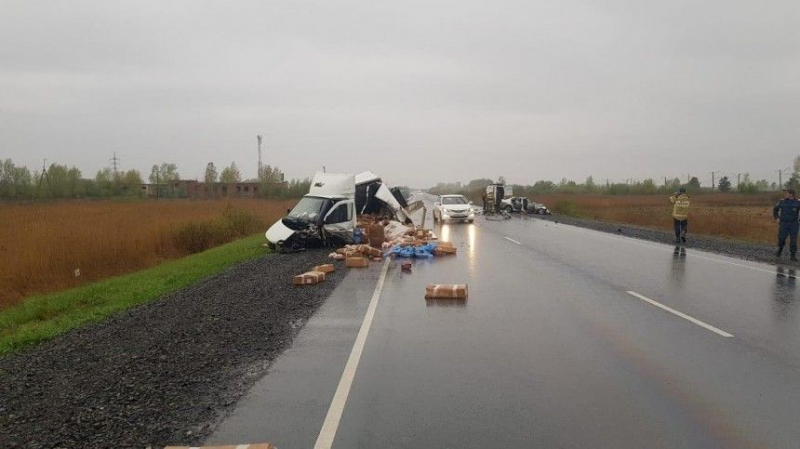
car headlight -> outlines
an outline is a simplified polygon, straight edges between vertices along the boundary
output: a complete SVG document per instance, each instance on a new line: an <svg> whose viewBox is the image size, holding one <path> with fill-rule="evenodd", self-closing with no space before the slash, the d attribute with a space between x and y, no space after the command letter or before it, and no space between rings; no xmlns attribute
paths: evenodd
<svg viewBox="0 0 800 449"><path fill-rule="evenodd" d="M451 217L445 212L443 212L442 215L442 219L445 220L449 219Z"/></svg>

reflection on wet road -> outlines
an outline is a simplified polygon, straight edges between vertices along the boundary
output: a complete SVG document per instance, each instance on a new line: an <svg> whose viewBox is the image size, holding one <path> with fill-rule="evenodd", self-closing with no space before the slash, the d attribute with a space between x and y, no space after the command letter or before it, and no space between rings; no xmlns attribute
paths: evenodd
<svg viewBox="0 0 800 449"><path fill-rule="evenodd" d="M456 242L458 257L415 266L412 275L392 271L333 447L551 447L756 447L793 445L800 436L794 417L800 415L800 323L793 313L795 273L778 271L777 283L770 267L727 260L683 246L642 245L607 239L593 232L543 221L517 219L498 222L479 220L476 225L447 224L438 229L442 238ZM470 283L469 302L422 301L425 283ZM780 312L787 325L775 326L774 314ZM625 293L635 291L660 307Z"/></svg>

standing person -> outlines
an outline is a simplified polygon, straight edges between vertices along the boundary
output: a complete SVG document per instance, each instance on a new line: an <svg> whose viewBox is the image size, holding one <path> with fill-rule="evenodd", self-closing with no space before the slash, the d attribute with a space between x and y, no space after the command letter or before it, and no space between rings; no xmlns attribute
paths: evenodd
<svg viewBox="0 0 800 449"><path fill-rule="evenodd" d="M795 189L784 189L784 198L776 204L773 210L773 217L779 223L778 240L778 249L776 253L776 257L781 257L787 236L790 240L790 245L791 261L797 261L797 248L798 230L800 227L800 202L795 198Z"/></svg>
<svg viewBox="0 0 800 449"><path fill-rule="evenodd" d="M487 194L485 190L484 191L483 195L482 193L483 211L486 212L487 210Z"/></svg>
<svg viewBox="0 0 800 449"><path fill-rule="evenodd" d="M688 215L690 204L690 196L686 192L685 188L681 187L678 193L674 194L670 197L670 201L673 205L673 220L676 243L686 242L686 237L688 226Z"/></svg>

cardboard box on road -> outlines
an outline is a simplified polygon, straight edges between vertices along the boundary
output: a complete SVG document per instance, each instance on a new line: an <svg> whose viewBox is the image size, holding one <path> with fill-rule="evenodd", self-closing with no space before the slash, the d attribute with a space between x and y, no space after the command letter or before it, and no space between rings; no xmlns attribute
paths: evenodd
<svg viewBox="0 0 800 449"><path fill-rule="evenodd" d="M371 245L376 246L380 246L385 240L385 233L384 226L380 224L373 224L368 227L368 231L369 241Z"/></svg>
<svg viewBox="0 0 800 449"><path fill-rule="evenodd" d="M322 264L324 265L320 265L313 267L312 271L318 272L329 273L335 271L335 268L333 264Z"/></svg>
<svg viewBox="0 0 800 449"><path fill-rule="evenodd" d="M325 280L325 272L310 271L293 277L293 285L312 285L317 284Z"/></svg>
<svg viewBox="0 0 800 449"><path fill-rule="evenodd" d="M438 256L447 255L454 255L457 253L457 249L455 247L449 246L451 247L445 246L438 246L434 249L434 253Z"/></svg>
<svg viewBox="0 0 800 449"><path fill-rule="evenodd" d="M426 292L425 299L467 299L468 295L468 286L465 284L429 284L426 288Z"/></svg>
<svg viewBox="0 0 800 449"><path fill-rule="evenodd" d="M359 245L357 249L362 253L370 257L379 257L382 255L382 251L380 249L374 248L368 245Z"/></svg>
<svg viewBox="0 0 800 449"><path fill-rule="evenodd" d="M359 256L357 257L347 257L345 260L345 266L351 268L361 268L369 266L369 260L363 257Z"/></svg>

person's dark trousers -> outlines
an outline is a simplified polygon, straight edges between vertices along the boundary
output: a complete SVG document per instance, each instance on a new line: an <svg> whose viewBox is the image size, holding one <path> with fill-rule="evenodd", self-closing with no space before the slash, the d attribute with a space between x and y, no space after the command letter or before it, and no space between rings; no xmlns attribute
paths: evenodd
<svg viewBox="0 0 800 449"><path fill-rule="evenodd" d="M676 239L678 239L686 236L687 231L688 227L688 219L684 220L673 219L674 223L674 230Z"/></svg>
<svg viewBox="0 0 800 449"><path fill-rule="evenodd" d="M796 222L782 222L779 224L778 245L779 249L783 250L787 236L790 240L790 251L792 254L796 254L797 248L798 231L800 228L800 223Z"/></svg>

